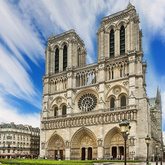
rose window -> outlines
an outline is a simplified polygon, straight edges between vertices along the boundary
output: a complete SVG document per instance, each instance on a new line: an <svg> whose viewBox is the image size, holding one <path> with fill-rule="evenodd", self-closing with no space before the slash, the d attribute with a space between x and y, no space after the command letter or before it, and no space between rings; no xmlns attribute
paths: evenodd
<svg viewBox="0 0 165 165"><path fill-rule="evenodd" d="M84 94L83 97L82 95L78 102L78 105L79 109L85 112L93 110L96 106L97 104L97 98L94 94L86 93L88 94Z"/></svg>

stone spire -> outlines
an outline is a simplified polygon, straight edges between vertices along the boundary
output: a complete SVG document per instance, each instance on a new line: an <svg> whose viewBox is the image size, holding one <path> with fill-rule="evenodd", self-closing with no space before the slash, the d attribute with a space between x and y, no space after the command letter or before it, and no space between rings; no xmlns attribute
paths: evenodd
<svg viewBox="0 0 165 165"><path fill-rule="evenodd" d="M162 112L161 105L161 92L159 88L157 86L157 93L155 102L156 104L157 109L161 110Z"/></svg>
<svg viewBox="0 0 165 165"><path fill-rule="evenodd" d="M49 38L53 38L54 37L53 32L52 32Z"/></svg>
<svg viewBox="0 0 165 165"><path fill-rule="evenodd" d="M127 9L134 8L135 8L130 2L130 0L127 6Z"/></svg>

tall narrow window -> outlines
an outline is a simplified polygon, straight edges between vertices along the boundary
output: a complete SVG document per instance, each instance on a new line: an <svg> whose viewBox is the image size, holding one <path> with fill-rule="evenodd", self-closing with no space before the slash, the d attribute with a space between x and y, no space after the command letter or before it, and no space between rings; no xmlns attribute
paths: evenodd
<svg viewBox="0 0 165 165"><path fill-rule="evenodd" d="M58 73L59 71L59 50L60 49L56 48L55 55L55 73Z"/></svg>
<svg viewBox="0 0 165 165"><path fill-rule="evenodd" d="M112 67L111 76L112 76L111 79L114 79L114 72Z"/></svg>
<svg viewBox="0 0 165 165"><path fill-rule="evenodd" d="M121 65L120 72L120 77L123 77L123 67Z"/></svg>
<svg viewBox="0 0 165 165"><path fill-rule="evenodd" d="M58 109L58 107L55 107L54 112L54 116L57 117Z"/></svg>
<svg viewBox="0 0 165 165"><path fill-rule="evenodd" d="M114 31L113 28L110 32L110 58L114 57Z"/></svg>
<svg viewBox="0 0 165 165"><path fill-rule="evenodd" d="M62 116L66 116L66 106L65 104L62 108Z"/></svg>
<svg viewBox="0 0 165 165"><path fill-rule="evenodd" d="M67 63L67 46L65 44L63 51L63 71L66 71Z"/></svg>
<svg viewBox="0 0 165 165"><path fill-rule="evenodd" d="M115 99L112 97L110 100L110 110L114 110L115 104Z"/></svg>
<svg viewBox="0 0 165 165"><path fill-rule="evenodd" d="M77 58L78 66L81 66L80 61L81 61L80 58L80 47L78 50L78 54Z"/></svg>
<svg viewBox="0 0 165 165"><path fill-rule="evenodd" d="M120 55L126 54L125 53L125 29L123 25L122 24L120 31Z"/></svg>
<svg viewBox="0 0 165 165"><path fill-rule="evenodd" d="M126 98L127 97L123 96L121 98L121 109L125 109L126 107Z"/></svg>

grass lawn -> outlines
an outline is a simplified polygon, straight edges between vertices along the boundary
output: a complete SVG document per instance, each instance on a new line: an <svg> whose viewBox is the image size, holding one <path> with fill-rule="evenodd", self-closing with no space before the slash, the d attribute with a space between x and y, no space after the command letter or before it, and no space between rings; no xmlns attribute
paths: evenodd
<svg viewBox="0 0 165 165"><path fill-rule="evenodd" d="M12 165L10 164L17 165L37 165L35 164L41 165L45 165L43 164L48 165L54 164L61 165L93 165L93 163L109 162L124 162L121 160L94 160L78 161L62 161L48 160L38 159L40 160L36 159L23 159L25 160L21 159L12 160L4 159L0 159L0 162L3 164L8 164ZM139 162L141 161L136 161L137 160L133 161L127 161L130 162Z"/></svg>

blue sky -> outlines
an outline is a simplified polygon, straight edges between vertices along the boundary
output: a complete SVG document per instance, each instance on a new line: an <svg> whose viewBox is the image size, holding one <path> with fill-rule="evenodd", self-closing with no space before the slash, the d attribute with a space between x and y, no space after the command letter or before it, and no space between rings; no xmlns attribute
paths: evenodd
<svg viewBox="0 0 165 165"><path fill-rule="evenodd" d="M46 47L46 41L52 33L55 35L59 34L70 29L74 29L84 41L87 52L87 63L92 63L97 61L97 38L96 33L101 21L101 18L125 9L128 4L129 0L47 0L0 0L0 65L1 74L0 75L0 122L11 122L27 124L35 126L39 126L39 119L42 106L42 78L44 74L45 64L45 56L44 52ZM163 124L165 124L165 66L164 68L165 60L165 29L165 0L131 0L131 3L135 6L141 22L140 27L143 32L143 42L144 60L146 60L148 65L146 78L147 80L147 92L149 97L155 97L157 85L161 90L162 98Z"/></svg>

